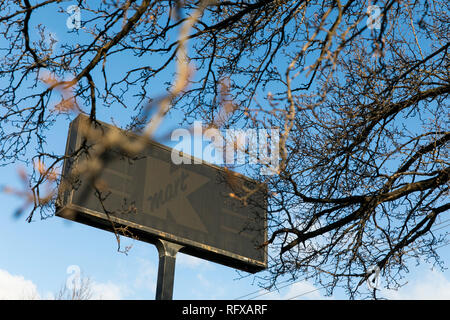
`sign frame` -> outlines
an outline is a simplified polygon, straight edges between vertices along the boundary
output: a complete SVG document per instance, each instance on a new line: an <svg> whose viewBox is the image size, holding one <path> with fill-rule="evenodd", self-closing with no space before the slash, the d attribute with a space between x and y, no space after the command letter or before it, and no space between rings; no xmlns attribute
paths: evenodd
<svg viewBox="0 0 450 320"><path fill-rule="evenodd" d="M114 232L113 224L117 227L125 227L132 233L133 237L138 240L157 245L161 240L170 242L182 246L180 252L227 266L251 273L258 272L267 268L267 263L268 257L267 250L267 246L262 246L257 250L263 250L263 259L259 260L250 258L240 254L226 250L184 237L159 230L157 228L140 224L112 215L92 210L73 203L73 199L75 190L72 188L61 192L58 196L56 211L57 216L108 231ZM79 145L81 137L78 131L80 122L83 118L87 119L87 116L80 114L70 123L66 145L66 155L70 153L71 144ZM226 174L224 168L215 165L202 160L200 164L195 161L200 161L193 156L184 154L182 155L191 159L192 166L207 166L215 170L220 174ZM263 237L261 245L267 241L267 187L264 185L264 191L263 204L264 210L263 227ZM165 152L171 153L173 149L149 139L147 143L153 147ZM236 172L231 172L238 178L244 182L256 185L256 181ZM69 158L63 165L63 175L62 182L70 172ZM108 128L117 128L109 124L98 121L96 122ZM127 136L138 136L134 133L126 132Z"/></svg>

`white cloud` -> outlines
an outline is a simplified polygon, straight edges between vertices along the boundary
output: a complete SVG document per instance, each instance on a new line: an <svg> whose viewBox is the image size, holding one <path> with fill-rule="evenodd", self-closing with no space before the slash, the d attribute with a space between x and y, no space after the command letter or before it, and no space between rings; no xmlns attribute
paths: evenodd
<svg viewBox="0 0 450 320"><path fill-rule="evenodd" d="M48 292L44 295L40 294L36 285L30 280L25 279L22 275L11 275L8 271L0 269L0 300L29 300L34 299L38 300L40 299L51 300L55 299L55 293ZM91 293L91 299L96 300L122 300L126 290L118 285L108 281L105 283L92 281L90 285Z"/></svg>
<svg viewBox="0 0 450 320"><path fill-rule="evenodd" d="M19 300L40 299L40 296L38 292L35 284L30 280L26 280L23 276L10 274L8 271L0 269L0 300Z"/></svg>
<svg viewBox="0 0 450 320"><path fill-rule="evenodd" d="M385 298L399 300L426 300L431 299L436 300L441 299L446 300L450 299L450 281L445 277L443 273L436 270L427 270L424 275L411 281L411 282L402 287L397 290L392 290L382 289L381 293Z"/></svg>
<svg viewBox="0 0 450 320"><path fill-rule="evenodd" d="M156 291L157 270L155 264L145 259L137 258L138 263L139 265L139 269L136 278L134 282L134 288L143 288L149 290L152 292Z"/></svg>
<svg viewBox="0 0 450 320"><path fill-rule="evenodd" d="M205 277L201 275L203 274L197 274L198 284L199 284L205 288L210 288L212 287L212 283L205 278Z"/></svg>
<svg viewBox="0 0 450 320"><path fill-rule="evenodd" d="M280 292L276 291L268 292L270 291L264 290L260 290L257 294L244 297L244 299L251 299L255 298L257 300L280 300L281 298Z"/></svg>
<svg viewBox="0 0 450 320"><path fill-rule="evenodd" d="M282 299L324 299L324 298L321 294L319 289L308 281L302 281L292 285Z"/></svg>
<svg viewBox="0 0 450 320"><path fill-rule="evenodd" d="M279 300L298 299L302 300L307 299L317 300L322 299L331 299L328 297L323 296L318 288L308 281L300 281L287 286L287 288L277 291L268 292L267 290L262 290L257 294L250 296L245 299L250 298L257 296L256 299L264 300L268 299L273 300Z"/></svg>
<svg viewBox="0 0 450 320"><path fill-rule="evenodd" d="M95 300L119 300L123 298L123 290L117 285L111 282L104 283L94 282L92 284L92 299Z"/></svg>
<svg viewBox="0 0 450 320"><path fill-rule="evenodd" d="M195 257L190 255L179 253L177 255L177 263L181 266L187 267L193 269L197 269L200 267L204 268L208 268L212 267L212 264L206 260Z"/></svg>
<svg viewBox="0 0 450 320"><path fill-rule="evenodd" d="M190 293L191 295L186 297L189 299L196 299L194 298L205 299L216 300L221 299L225 296L226 292L225 288L213 280L213 281L205 277L200 273L196 274L196 285L191 287Z"/></svg>

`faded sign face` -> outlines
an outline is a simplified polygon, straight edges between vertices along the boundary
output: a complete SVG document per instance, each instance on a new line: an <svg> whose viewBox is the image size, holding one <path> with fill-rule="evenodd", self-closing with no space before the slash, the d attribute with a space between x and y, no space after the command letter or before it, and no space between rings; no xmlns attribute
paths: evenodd
<svg viewBox="0 0 450 320"><path fill-rule="evenodd" d="M260 247L266 240L266 201L264 192L258 192L246 206L229 196L233 191L227 182L227 175L220 168L206 164L174 164L171 160L171 149L156 143L150 143L141 155L132 159L113 152L100 175L101 187L95 192L90 183L81 177L81 183L66 194L58 214L64 217L69 208L77 213L73 216L66 215L67 218L105 229L110 229L105 211L109 212L110 217L114 222L124 226L129 226L140 240L153 243L157 237L184 245L183 252L250 272L255 272L265 268L267 263L266 249ZM82 140L77 127L77 120L73 121L69 132L68 151L76 149ZM255 183L242 176L236 176L239 183L250 185ZM66 164L65 175L69 175L72 166Z"/></svg>
<svg viewBox="0 0 450 320"><path fill-rule="evenodd" d="M189 200L189 196L194 195L211 180L206 177L178 166L174 166L169 162L150 157L146 158L145 183L142 211L145 213L166 221L169 214L174 219L174 223L201 232L207 232L207 229ZM183 210L181 214L176 213Z"/></svg>

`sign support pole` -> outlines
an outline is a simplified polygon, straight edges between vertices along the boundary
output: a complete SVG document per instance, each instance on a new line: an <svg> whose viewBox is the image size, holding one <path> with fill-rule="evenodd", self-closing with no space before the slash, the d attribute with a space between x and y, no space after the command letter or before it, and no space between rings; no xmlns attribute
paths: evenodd
<svg viewBox="0 0 450 320"><path fill-rule="evenodd" d="M160 239L157 240L156 246L158 250L159 256L159 262L156 295L155 300L172 300L174 282L175 270L176 254L183 246L175 243Z"/></svg>

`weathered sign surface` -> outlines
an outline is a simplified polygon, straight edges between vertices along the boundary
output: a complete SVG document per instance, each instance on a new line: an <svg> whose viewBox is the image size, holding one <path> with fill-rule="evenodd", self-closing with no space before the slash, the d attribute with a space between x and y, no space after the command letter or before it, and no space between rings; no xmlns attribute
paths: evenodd
<svg viewBox="0 0 450 320"><path fill-rule="evenodd" d="M182 252L250 272L256 272L267 267L267 250L260 246L267 240L266 223L266 192L256 192L246 206L239 201L230 197L229 193L236 192L228 185L226 172L219 167L205 163L175 165L171 160L172 149L155 142L149 141L145 151L132 159L112 151L101 172L99 181L103 181L101 195L97 194L89 181L82 176L67 190L62 190L56 215L107 230L112 230L112 222L117 226L127 227L140 240L153 243L158 239L167 240L183 245ZM83 143L84 139L80 132L81 114L70 125L65 153L69 154ZM63 179L71 176L71 170L76 167L76 162L65 161L63 172ZM237 181L251 187L255 182L241 175L236 175ZM103 123L101 127L107 130L112 126Z"/></svg>

